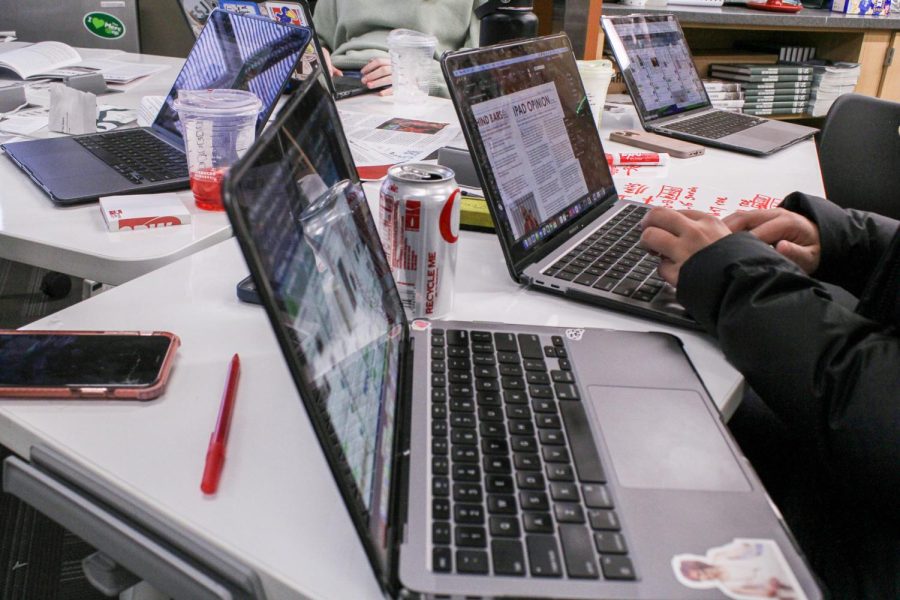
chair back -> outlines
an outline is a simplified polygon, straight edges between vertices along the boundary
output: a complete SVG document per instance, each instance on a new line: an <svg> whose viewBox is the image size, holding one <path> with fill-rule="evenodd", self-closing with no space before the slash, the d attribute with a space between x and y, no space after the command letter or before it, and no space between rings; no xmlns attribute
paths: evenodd
<svg viewBox="0 0 900 600"><path fill-rule="evenodd" d="M844 94L836 100L827 114L824 125L818 136L818 147L820 166L827 198L843 207L867 210L900 220L900 103L856 94Z"/></svg>

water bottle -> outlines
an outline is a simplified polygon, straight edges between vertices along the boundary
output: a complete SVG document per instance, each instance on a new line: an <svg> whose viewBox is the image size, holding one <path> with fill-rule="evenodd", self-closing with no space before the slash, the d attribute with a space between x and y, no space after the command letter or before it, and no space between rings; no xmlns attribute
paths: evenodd
<svg viewBox="0 0 900 600"><path fill-rule="evenodd" d="M479 46L486 46L509 40L533 37L537 35L538 29L538 17L532 12L533 6L533 0L491 0L475 9L475 14L481 19L480 28Z"/></svg>

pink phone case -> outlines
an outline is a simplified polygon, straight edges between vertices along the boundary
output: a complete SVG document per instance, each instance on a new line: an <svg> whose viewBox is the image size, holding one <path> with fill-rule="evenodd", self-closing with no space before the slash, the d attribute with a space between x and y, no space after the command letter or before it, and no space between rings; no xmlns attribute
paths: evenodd
<svg viewBox="0 0 900 600"><path fill-rule="evenodd" d="M150 332L130 331L64 331L17 330L13 331L3 331L3 335L82 335L103 336L107 335L162 336L170 340L165 355L154 383L142 387L109 385L87 386L21 387L0 387L0 397L15 398L85 399L100 399L151 400L161 395L166 386L176 352L180 344L180 338L171 332L157 331Z"/></svg>
<svg viewBox="0 0 900 600"><path fill-rule="evenodd" d="M704 147L693 143L639 130L622 130L610 132L610 140L657 152L666 152L675 158L685 158L702 155L705 151Z"/></svg>

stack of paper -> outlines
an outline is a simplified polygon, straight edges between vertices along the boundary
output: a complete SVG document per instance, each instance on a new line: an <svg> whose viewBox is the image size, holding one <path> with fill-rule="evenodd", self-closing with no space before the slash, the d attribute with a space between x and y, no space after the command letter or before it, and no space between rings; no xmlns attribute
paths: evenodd
<svg viewBox="0 0 900 600"><path fill-rule="evenodd" d="M816 61L814 65L815 70L813 83L806 111L813 116L825 116L833 103L840 95L853 92L860 76L860 63L846 62Z"/></svg>

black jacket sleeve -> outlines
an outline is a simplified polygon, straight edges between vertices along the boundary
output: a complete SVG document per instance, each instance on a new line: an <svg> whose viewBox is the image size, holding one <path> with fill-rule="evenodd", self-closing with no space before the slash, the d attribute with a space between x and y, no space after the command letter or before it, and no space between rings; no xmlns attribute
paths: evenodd
<svg viewBox="0 0 900 600"><path fill-rule="evenodd" d="M821 266L814 275L817 279L837 285L859 297L877 265L885 253L900 223L883 216L856 210L845 210L826 200L798 192L794 192L786 197L780 206L807 217L818 226L821 243Z"/></svg>
<svg viewBox="0 0 900 600"><path fill-rule="evenodd" d="M900 484L900 336L895 326L866 318L834 303L822 285L747 232L727 236L694 255L681 269L677 292L679 300L708 331L717 337L726 356L745 376L750 385L798 436L809 437L824 463L834 470L836 483L862 504L877 509L896 532L900 529L895 503ZM852 232L860 224L851 217L852 224L833 237L854 242L854 248L870 249L870 241ZM842 256L844 265L856 264L855 256Z"/></svg>

